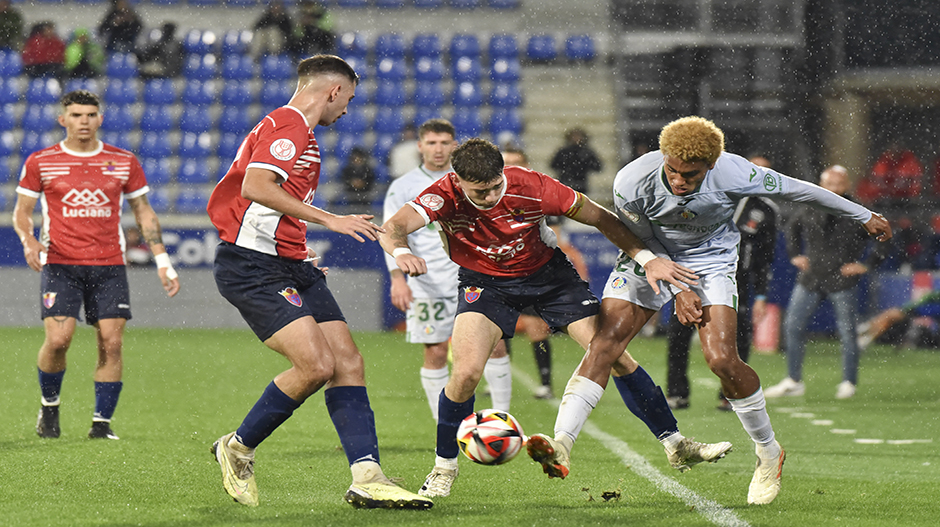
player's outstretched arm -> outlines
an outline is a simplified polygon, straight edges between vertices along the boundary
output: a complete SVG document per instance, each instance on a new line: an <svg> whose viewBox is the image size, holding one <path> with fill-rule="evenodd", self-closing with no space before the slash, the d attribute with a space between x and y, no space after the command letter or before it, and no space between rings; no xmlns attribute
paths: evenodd
<svg viewBox="0 0 940 527"><path fill-rule="evenodd" d="M408 244L407 236L416 230L425 226L424 218L409 205L405 203L383 226L383 231L379 237L380 244L384 250L394 258L396 263L405 275L416 276L427 273L427 267L424 259L412 254Z"/></svg>
<svg viewBox="0 0 940 527"><path fill-rule="evenodd" d="M890 240L892 237L892 231L889 223L883 215L873 212L871 218L864 225L865 230L878 241L883 242Z"/></svg>
<svg viewBox="0 0 940 527"><path fill-rule="evenodd" d="M180 291L180 282L177 273L173 267L162 240L162 231L157 216L145 194L128 200L141 234L151 251L158 269L158 275L165 290L170 298L174 296Z"/></svg>
<svg viewBox="0 0 940 527"><path fill-rule="evenodd" d="M46 248L34 237L34 226L32 214L38 199L20 194L18 194L13 215L13 227L23 246L24 255L26 262L30 268L38 272L42 270L43 260L41 254L46 252Z"/></svg>

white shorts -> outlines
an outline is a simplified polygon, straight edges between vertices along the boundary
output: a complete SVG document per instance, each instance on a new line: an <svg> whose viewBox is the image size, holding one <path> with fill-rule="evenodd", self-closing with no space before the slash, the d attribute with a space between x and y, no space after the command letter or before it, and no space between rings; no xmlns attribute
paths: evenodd
<svg viewBox="0 0 940 527"><path fill-rule="evenodd" d="M433 344L445 342L452 336L457 306L457 297L447 298L414 298L414 299L406 314L406 340L412 343Z"/></svg>
<svg viewBox="0 0 940 527"><path fill-rule="evenodd" d="M660 281L660 292L658 296L647 281L645 271L642 267L623 253L621 253L614 269L611 273L605 286L602 298L614 298L627 301L645 308L657 311L670 301L680 290L671 284ZM703 306L714 305L725 305L737 310L738 300L738 292L736 280L736 262L720 269L704 273L698 271L698 285L689 286L701 299Z"/></svg>

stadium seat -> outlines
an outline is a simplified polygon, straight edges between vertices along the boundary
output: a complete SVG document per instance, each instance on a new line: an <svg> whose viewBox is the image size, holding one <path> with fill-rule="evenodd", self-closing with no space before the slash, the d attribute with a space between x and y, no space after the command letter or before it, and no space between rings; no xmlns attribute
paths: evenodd
<svg viewBox="0 0 940 527"><path fill-rule="evenodd" d="M454 9L463 10L470 10L480 8L482 3L481 0L448 0L449 5Z"/></svg>
<svg viewBox="0 0 940 527"><path fill-rule="evenodd" d="M6 158L14 153L15 145L15 139L14 135L11 131L5 130L0 133L0 168L5 167L9 169ZM0 177L0 184L4 183L8 180L4 177Z"/></svg>
<svg viewBox="0 0 940 527"><path fill-rule="evenodd" d="M252 31L244 29L230 29L225 32L222 38L221 53L223 57L235 55L244 55L248 54L253 36ZM254 3L254 4L257 0L248 0Z"/></svg>
<svg viewBox="0 0 940 527"><path fill-rule="evenodd" d="M519 59L508 59L502 58L494 61L490 72L491 79L495 82L515 82L519 80L521 75L521 67Z"/></svg>
<svg viewBox="0 0 940 527"><path fill-rule="evenodd" d="M502 134L507 132L517 137L521 136L523 129L523 121L517 109L513 108L502 108L498 109L494 109L490 117L488 124L488 131L494 139Z"/></svg>
<svg viewBox="0 0 940 527"><path fill-rule="evenodd" d="M106 76L112 79L116 78L121 79L126 79L138 77L138 62L135 54L129 53L113 53L108 57L105 69Z"/></svg>
<svg viewBox="0 0 940 527"><path fill-rule="evenodd" d="M5 211L9 206L9 202L13 200L7 197L6 192L0 190L0 211ZM0 165L0 181L5 181L9 176L9 168L5 162L1 162Z"/></svg>
<svg viewBox="0 0 940 527"><path fill-rule="evenodd" d="M493 85L492 89L489 96L489 104L494 107L511 108L522 106L522 96L516 84L510 83L499 83Z"/></svg>
<svg viewBox="0 0 940 527"><path fill-rule="evenodd" d="M165 213L169 211L169 206L170 202L169 195L169 191L165 188L151 188L150 192L147 193L149 203L155 212L160 213Z"/></svg>
<svg viewBox="0 0 940 527"><path fill-rule="evenodd" d="M483 96L480 89L476 84L469 82L462 82L455 87L452 98L453 105L457 107L479 107L483 101Z"/></svg>
<svg viewBox="0 0 940 527"><path fill-rule="evenodd" d="M414 0L415 8L431 9L435 9L443 7L443 0Z"/></svg>
<svg viewBox="0 0 940 527"><path fill-rule="evenodd" d="M0 104L14 104L19 102L23 94L22 84L17 78L5 78L0 74Z"/></svg>
<svg viewBox="0 0 940 527"><path fill-rule="evenodd" d="M376 136L371 152L373 157L378 163L385 164L387 161L389 152L398 141L399 134L380 134Z"/></svg>
<svg viewBox="0 0 940 527"><path fill-rule="evenodd" d="M95 93L101 93L99 80L88 78L76 78L66 81L63 93L79 90L86 90Z"/></svg>
<svg viewBox="0 0 940 527"><path fill-rule="evenodd" d="M202 7L216 7L220 6L223 2L223 0L187 0L187 4L191 6Z"/></svg>
<svg viewBox="0 0 940 527"><path fill-rule="evenodd" d="M183 0L150 0L150 3L158 5L162 5L173 6L183 3ZM135 2L130 2L133 3Z"/></svg>
<svg viewBox="0 0 940 527"><path fill-rule="evenodd" d="M142 158L140 161L145 175L148 182L151 186L156 185L165 185L171 182L171 167L170 160L166 158Z"/></svg>
<svg viewBox="0 0 940 527"><path fill-rule="evenodd" d="M22 72L22 59L19 52L7 49L0 50L0 78L4 78L8 79L19 76Z"/></svg>
<svg viewBox="0 0 940 527"><path fill-rule="evenodd" d="M413 38L411 47L412 53L412 58L416 61L421 58L440 58L442 49L439 35L431 33L432 34L418 34Z"/></svg>
<svg viewBox="0 0 940 527"><path fill-rule="evenodd" d="M103 93L103 102L109 105L120 105L133 104L138 102L139 98L140 85L137 79L110 79Z"/></svg>
<svg viewBox="0 0 940 527"><path fill-rule="evenodd" d="M452 77L455 82L471 82L475 83L480 80L482 73L482 69L480 60L465 56L458 59L452 62Z"/></svg>
<svg viewBox="0 0 940 527"><path fill-rule="evenodd" d="M569 61L587 62L592 61L596 55L596 51L593 39L587 34L579 34L577 35L570 35L565 42L565 56Z"/></svg>
<svg viewBox="0 0 940 527"><path fill-rule="evenodd" d="M441 108L437 107L416 107L414 116L412 121L415 127L418 127L429 119L436 118L441 118L442 116Z"/></svg>
<svg viewBox="0 0 940 527"><path fill-rule="evenodd" d="M212 143L210 134L206 133L183 133L181 138L177 155L181 160L190 159L201 159L207 157L210 152L211 143Z"/></svg>
<svg viewBox="0 0 940 527"><path fill-rule="evenodd" d="M166 133L162 132L143 132L137 153L139 157L164 158L173 155L173 148Z"/></svg>
<svg viewBox="0 0 940 527"><path fill-rule="evenodd" d="M294 76L294 67L292 59L287 55L266 55L261 60L259 76L263 81L280 81L290 79Z"/></svg>
<svg viewBox="0 0 940 527"><path fill-rule="evenodd" d="M477 108L469 107L456 108L451 120L457 132L459 142L481 134L483 130L481 119Z"/></svg>
<svg viewBox="0 0 940 527"><path fill-rule="evenodd" d="M223 134L231 133L239 136L243 136L249 132L254 124L251 120L249 115L243 107L233 106L226 106L222 111L216 126L219 132Z"/></svg>
<svg viewBox="0 0 940 527"><path fill-rule="evenodd" d="M210 30L190 29L185 35L182 42L184 51L188 54L203 55L217 52L218 39L216 33Z"/></svg>
<svg viewBox="0 0 940 527"><path fill-rule="evenodd" d="M554 37L549 34L538 34L530 37L527 44L527 57L530 61L537 62L549 62L555 60L557 56L557 51Z"/></svg>
<svg viewBox="0 0 940 527"><path fill-rule="evenodd" d="M443 80L445 68L443 62L440 58L422 57L414 61L414 77L416 81L438 81Z"/></svg>
<svg viewBox="0 0 940 527"><path fill-rule="evenodd" d="M520 0L487 0L487 6L492 9L517 9L520 4Z"/></svg>
<svg viewBox="0 0 940 527"><path fill-rule="evenodd" d="M30 80L25 92L25 98L27 103L32 104L53 104L58 102L61 95L61 85L58 80L54 79L36 78Z"/></svg>
<svg viewBox="0 0 940 527"><path fill-rule="evenodd" d="M407 103L407 97L405 91L404 86L398 82L385 80L380 80L377 84L372 100L374 104L384 106L389 106L400 107Z"/></svg>
<svg viewBox="0 0 940 527"><path fill-rule="evenodd" d="M475 34L461 33L453 36L450 43L449 51L452 62L462 57L469 57L475 59L479 59L481 50L479 40Z"/></svg>
<svg viewBox="0 0 940 527"><path fill-rule="evenodd" d="M43 133L52 130L58 126L57 121L57 110L55 106L50 104L32 104L27 105L21 119L20 126L26 132L32 132Z"/></svg>
<svg viewBox="0 0 940 527"><path fill-rule="evenodd" d="M347 60L351 57L365 59L368 51L368 46L364 38L361 34L354 32L345 32L338 37L337 42L337 54Z"/></svg>
<svg viewBox="0 0 940 527"><path fill-rule="evenodd" d="M405 43L402 35L395 33L384 33L379 35L376 39L374 47L374 53L377 61L386 58L401 59L405 59Z"/></svg>
<svg viewBox="0 0 940 527"><path fill-rule="evenodd" d="M175 202L175 211L180 214L186 214L205 215L208 202L208 196L204 190L185 186L180 188L180 190ZM196 167L185 167L188 169L196 170ZM203 182L208 182L209 178L205 177ZM180 172L182 172L184 167L181 167Z"/></svg>
<svg viewBox="0 0 940 527"><path fill-rule="evenodd" d="M182 159L178 170L176 179L177 183L181 185L202 184L210 182L211 178L208 172L210 165L207 158L190 158ZM182 187L180 193L184 193Z"/></svg>
<svg viewBox="0 0 940 527"><path fill-rule="evenodd" d="M254 103L254 96L251 90L251 84L236 80L226 80L220 95L220 100L223 105L232 106L248 105Z"/></svg>
<svg viewBox="0 0 940 527"><path fill-rule="evenodd" d="M340 117L330 128L338 133L353 134L363 134L367 131L368 125L368 121L362 111L357 109L356 111L347 111L347 114Z"/></svg>
<svg viewBox="0 0 940 527"><path fill-rule="evenodd" d="M16 112L12 104L4 104L0 106L0 132L6 132L15 129L18 123L17 120ZM2 157L10 154L0 154L0 157Z"/></svg>
<svg viewBox="0 0 940 527"><path fill-rule="evenodd" d="M113 104L104 107L101 129L106 132L114 132L127 133L138 128L138 122L129 104Z"/></svg>
<svg viewBox="0 0 940 527"><path fill-rule="evenodd" d="M202 133L210 131L212 127L212 122L208 107L203 105L184 105L180 117L178 125L181 132Z"/></svg>
<svg viewBox="0 0 940 527"><path fill-rule="evenodd" d="M346 134L338 134L337 139L331 151L333 158L337 160L340 165L344 165L352 149L356 147L362 147L362 139L360 135Z"/></svg>
<svg viewBox="0 0 940 527"><path fill-rule="evenodd" d="M345 58L346 61L354 70L359 75L360 83L371 76L369 66L365 58L350 56Z"/></svg>
<svg viewBox="0 0 940 527"><path fill-rule="evenodd" d="M225 176L232 165L233 159L229 158L228 159L222 158L218 158L219 165L216 173L215 182L219 181Z"/></svg>
<svg viewBox="0 0 940 527"><path fill-rule="evenodd" d="M215 54L190 54L186 59L183 68L183 78L191 80L207 81L217 77L219 70Z"/></svg>
<svg viewBox="0 0 940 527"><path fill-rule="evenodd" d="M173 80L159 78L145 81L143 87L143 102L149 105L158 105L173 104L177 102L177 95Z"/></svg>
<svg viewBox="0 0 940 527"><path fill-rule="evenodd" d="M126 132L120 131L109 131L107 132L101 132L100 137L101 141L116 147L133 152L136 146L132 139L132 135Z"/></svg>
<svg viewBox="0 0 940 527"><path fill-rule="evenodd" d="M400 82L404 80L408 77L407 67L403 58L395 58L385 57L378 61L376 68L376 78L380 79Z"/></svg>
<svg viewBox="0 0 940 527"><path fill-rule="evenodd" d="M144 108L139 125L141 132L168 132L175 127L174 118L167 105L149 105Z"/></svg>
<svg viewBox="0 0 940 527"><path fill-rule="evenodd" d="M517 59L519 56L518 44L516 38L513 34L504 33L493 35L488 42L488 56L491 63L499 59Z"/></svg>
<svg viewBox="0 0 940 527"><path fill-rule="evenodd" d="M181 96L181 102L188 105L210 105L214 103L216 99L216 86L214 81L209 81L189 80L185 83L183 92Z"/></svg>
<svg viewBox="0 0 940 527"><path fill-rule="evenodd" d="M383 107L379 107L376 113L373 129L377 134L392 134L396 135L400 133L404 123L402 113L399 108Z"/></svg>
<svg viewBox="0 0 940 527"><path fill-rule="evenodd" d="M285 105L289 101L293 94L295 87L295 83L291 81L272 81L263 84L259 97L259 102L266 108L268 112L273 109Z"/></svg>
<svg viewBox="0 0 940 527"><path fill-rule="evenodd" d="M440 82L433 81L416 82L414 94L414 104L419 107L440 108L444 103L444 97L443 88Z"/></svg>
<svg viewBox="0 0 940 527"><path fill-rule="evenodd" d="M359 8L364 8L369 6L369 0L335 0L337 7L348 8L352 9Z"/></svg>
<svg viewBox="0 0 940 527"><path fill-rule="evenodd" d="M221 160L225 160L225 163L229 163L234 159L241 144L244 138L236 134L230 133L225 133L220 136L216 150L216 154Z"/></svg>
<svg viewBox="0 0 940 527"><path fill-rule="evenodd" d="M231 80L246 81L255 78L255 64L253 58L249 55L233 55L224 56L221 72L221 77L226 80Z"/></svg>
<svg viewBox="0 0 940 527"><path fill-rule="evenodd" d="M404 7L404 0L374 0L375 4L375 7L382 9L399 9Z"/></svg>

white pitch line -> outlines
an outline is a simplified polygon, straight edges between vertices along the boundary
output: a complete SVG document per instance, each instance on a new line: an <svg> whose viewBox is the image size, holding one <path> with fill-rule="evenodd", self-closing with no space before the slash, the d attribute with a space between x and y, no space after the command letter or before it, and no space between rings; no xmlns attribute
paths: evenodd
<svg viewBox="0 0 940 527"><path fill-rule="evenodd" d="M749 523L740 518L731 510L716 502L699 495L681 484L673 478L664 475L641 455L631 449L627 443L616 437L605 432L588 420L582 429L583 432L597 440L607 449L618 456L624 464L634 472L649 481L662 491L672 495L680 500L710 522L720 527L750 527ZM532 392L540 386L529 375L513 366L513 376ZM557 398L547 401L556 408L561 404Z"/></svg>

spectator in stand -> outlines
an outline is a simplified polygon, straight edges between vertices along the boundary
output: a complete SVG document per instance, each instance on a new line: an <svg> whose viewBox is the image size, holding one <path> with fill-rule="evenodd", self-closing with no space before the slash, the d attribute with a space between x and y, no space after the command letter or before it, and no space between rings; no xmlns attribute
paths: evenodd
<svg viewBox="0 0 940 527"><path fill-rule="evenodd" d="M0 49L6 49L18 51L21 49L23 42L23 35L24 23L22 15L19 10L15 9L11 4L10 0L0 0Z"/></svg>
<svg viewBox="0 0 940 527"><path fill-rule="evenodd" d="M897 209L905 206L914 198L921 194L922 186L921 182L924 172L923 166L914 153L898 141L893 141L879 157L872 167L870 174L859 183L857 190L857 196L863 203Z"/></svg>
<svg viewBox="0 0 940 527"><path fill-rule="evenodd" d="M294 28L290 45L291 51L300 58L321 53L332 53L335 48L335 35L332 31L333 23L331 16L322 4L317 1L303 1L298 4L299 22Z"/></svg>
<svg viewBox="0 0 940 527"><path fill-rule="evenodd" d="M586 132L580 128L573 128L565 131L565 145L555 153L551 162L551 168L556 171L558 181L584 194L588 194L588 177L591 172L596 172L602 170L602 164L597 154L588 144L589 138Z"/></svg>
<svg viewBox="0 0 940 527"><path fill-rule="evenodd" d="M105 41L105 49L110 52L125 53L135 52L137 39L143 27L143 23L131 5L128 0L112 0L112 6L103 19L98 28L98 33Z"/></svg>
<svg viewBox="0 0 940 527"><path fill-rule="evenodd" d="M23 49L22 60L24 72L32 78L61 78L64 61L65 49L65 44L56 32L55 22L50 21L42 21L33 25Z"/></svg>
<svg viewBox="0 0 940 527"><path fill-rule="evenodd" d="M137 53L140 73L143 78L168 78L178 76L182 70L183 60L183 53L182 44L176 36L177 27L175 23L167 21L163 23L161 28L152 30L146 44Z"/></svg>
<svg viewBox="0 0 940 527"><path fill-rule="evenodd" d="M267 8L253 26L254 33L252 41L252 55L257 58L266 55L278 55L284 52L287 46L293 30L291 19L282 1L275 0L268 3Z"/></svg>
<svg viewBox="0 0 940 527"><path fill-rule="evenodd" d="M421 165L423 161L418 146L418 136L416 126L412 123L407 123L401 131L402 136L399 142L394 145L389 152L387 163L391 177L397 178L412 170L416 166Z"/></svg>
<svg viewBox="0 0 940 527"><path fill-rule="evenodd" d="M358 146L351 149L346 163L341 172L341 177L344 187L344 191L341 201L349 205L366 205L371 203L373 198L373 190L375 186L376 177L370 153L367 149Z"/></svg>
<svg viewBox="0 0 940 527"><path fill-rule="evenodd" d="M102 73L105 61L105 56L102 47L95 41L86 28L77 28L73 33L72 38L65 50L64 71L67 78L90 78L97 77Z"/></svg>

